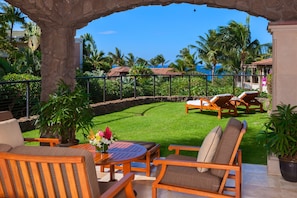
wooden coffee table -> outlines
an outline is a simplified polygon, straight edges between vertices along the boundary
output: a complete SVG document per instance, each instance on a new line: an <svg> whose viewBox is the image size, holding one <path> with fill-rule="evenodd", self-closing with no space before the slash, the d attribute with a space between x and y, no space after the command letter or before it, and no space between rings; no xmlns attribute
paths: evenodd
<svg viewBox="0 0 297 198"><path fill-rule="evenodd" d="M117 164L123 164L123 173L124 175L130 172L131 172L131 161L132 161L144 156L146 153L147 149L141 145L128 142L115 142L109 146L108 152L106 153L97 152L95 148L95 146L93 146L87 143L85 144L80 144L72 146L72 148L76 148L85 149L89 151L93 154L94 159L94 163L97 165L109 165L110 167L110 180L115 180L115 171L114 166Z"/></svg>

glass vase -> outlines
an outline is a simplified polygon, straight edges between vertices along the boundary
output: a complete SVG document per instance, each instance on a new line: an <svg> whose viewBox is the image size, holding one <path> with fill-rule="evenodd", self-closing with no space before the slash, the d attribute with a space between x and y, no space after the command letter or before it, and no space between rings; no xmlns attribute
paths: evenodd
<svg viewBox="0 0 297 198"><path fill-rule="evenodd" d="M96 151L99 152L103 153L107 153L108 147L110 145L106 144L104 144L100 147L96 146Z"/></svg>

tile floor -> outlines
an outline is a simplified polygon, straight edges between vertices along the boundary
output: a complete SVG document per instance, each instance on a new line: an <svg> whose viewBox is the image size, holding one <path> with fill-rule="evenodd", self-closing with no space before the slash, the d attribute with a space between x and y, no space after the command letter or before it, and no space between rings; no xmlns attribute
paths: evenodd
<svg viewBox="0 0 297 198"><path fill-rule="evenodd" d="M281 176L267 175L267 167L263 165L243 164L243 171L242 194L242 198L284 198L297 197L297 183L289 182L283 180ZM138 192L137 198L151 198L151 185L154 179L155 172L153 169L151 177L146 177L144 173L136 172L135 175L135 180L133 184L134 188ZM181 193L173 192L162 190L158 190L158 198L196 198L197 196L190 195ZM109 173L105 172L100 174L99 167L97 167L97 175L100 180L105 181L109 179ZM121 178L123 174L119 173L116 173L116 178Z"/></svg>

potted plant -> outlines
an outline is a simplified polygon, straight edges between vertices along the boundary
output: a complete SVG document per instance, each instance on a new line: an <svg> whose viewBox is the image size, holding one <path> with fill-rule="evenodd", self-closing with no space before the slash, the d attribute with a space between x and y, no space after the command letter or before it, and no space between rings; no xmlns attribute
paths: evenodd
<svg viewBox="0 0 297 198"><path fill-rule="evenodd" d="M93 116L92 108L90 106L88 96L85 92L80 86L76 86L72 92L71 88L62 81L60 81L57 89L55 93L49 96L49 101L42 103L39 109L39 116L36 122L36 126L40 128L41 136L45 137L59 137L61 140L61 146L69 146L77 143L76 135L75 135L77 131L82 130L88 133L90 128L93 124L92 120Z"/></svg>
<svg viewBox="0 0 297 198"><path fill-rule="evenodd" d="M269 153L274 153L279 158L280 168L281 173L284 179L288 181L297 182L297 115L296 110L297 106L292 106L289 104L281 104L277 105L277 109L272 111L267 122L264 125L265 129L260 132L260 141L267 149Z"/></svg>

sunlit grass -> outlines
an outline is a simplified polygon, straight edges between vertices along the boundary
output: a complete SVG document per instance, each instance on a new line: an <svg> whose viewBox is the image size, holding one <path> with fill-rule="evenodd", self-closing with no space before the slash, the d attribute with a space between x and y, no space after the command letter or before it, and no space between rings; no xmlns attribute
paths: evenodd
<svg viewBox="0 0 297 198"><path fill-rule="evenodd" d="M217 117L217 112L203 111L202 113L198 110L191 110L187 115L185 112L184 102L162 102L138 106L129 108L123 111L94 117L94 125L93 130L105 129L108 126L117 135L120 140L128 140L151 141L161 144L161 156L166 156L170 153L167 149L169 144L197 145L201 145L204 138L211 129L218 125L222 126L224 129L230 117L225 114L220 121ZM243 110L240 110L237 119L242 120L246 120L248 124L248 130L244 137L240 146L243 152L243 162L257 164L266 164L266 152L264 148L256 143L256 134L262 129L263 125L267 118L267 113L259 113L245 114ZM25 137L38 137L39 133L38 130L23 133ZM81 143L87 142L82 133L78 133L77 136Z"/></svg>

